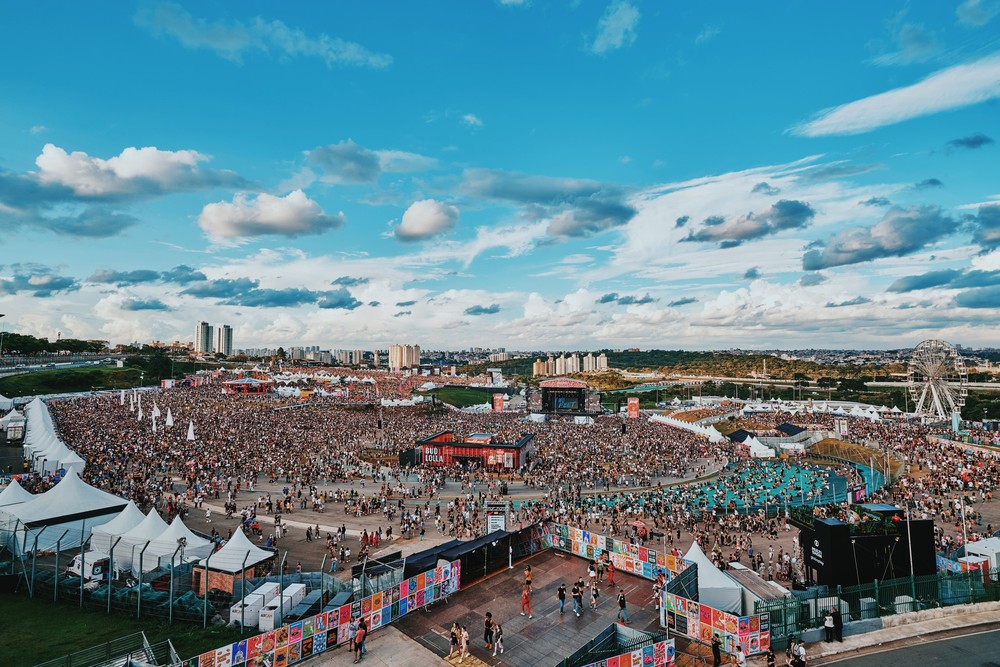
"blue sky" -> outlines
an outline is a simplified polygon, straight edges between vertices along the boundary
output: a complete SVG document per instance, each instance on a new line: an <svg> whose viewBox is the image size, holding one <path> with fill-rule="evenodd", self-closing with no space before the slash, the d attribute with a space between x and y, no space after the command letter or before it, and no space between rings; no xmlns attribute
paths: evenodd
<svg viewBox="0 0 1000 667"><path fill-rule="evenodd" d="M862 3L507 2L273 4L253 2L67 4L7 3L0 12L0 245L0 307L8 331L125 341L191 339L198 319L234 325L236 346L312 344L368 349L411 340L429 348L588 349L629 346L646 348L903 347L932 336L967 345L995 345L1000 303L1000 1Z"/></svg>

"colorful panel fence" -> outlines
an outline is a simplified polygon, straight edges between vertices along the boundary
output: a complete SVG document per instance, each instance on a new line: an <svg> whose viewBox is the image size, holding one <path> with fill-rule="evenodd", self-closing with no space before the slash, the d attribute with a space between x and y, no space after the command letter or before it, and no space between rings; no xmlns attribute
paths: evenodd
<svg viewBox="0 0 1000 667"><path fill-rule="evenodd" d="M460 561L454 561L449 564L432 569L404 581L398 585L330 611L326 611L316 615L202 654L182 662L182 667L286 667L309 657L349 642L349 625L352 618L364 618L371 632L407 614L457 591L460 584Z"/></svg>
<svg viewBox="0 0 1000 667"><path fill-rule="evenodd" d="M675 664L675 651L674 640L659 641L650 646L585 665L584 667L664 667Z"/></svg>
<svg viewBox="0 0 1000 667"><path fill-rule="evenodd" d="M626 540L617 539L561 524L545 524L549 537L549 545L560 550L565 551L589 560L599 559L606 552L615 569L655 581L657 568L665 570L667 577L671 578L686 569L689 564L684 559L654 548L633 544Z"/></svg>
<svg viewBox="0 0 1000 667"><path fill-rule="evenodd" d="M765 653L770 645L770 613L764 613L747 616L739 616L719 610L681 596L663 592L661 596L661 622L669 631L710 644L714 635L718 634L722 643L722 650L726 653L735 653L737 646L741 646L746 655Z"/></svg>

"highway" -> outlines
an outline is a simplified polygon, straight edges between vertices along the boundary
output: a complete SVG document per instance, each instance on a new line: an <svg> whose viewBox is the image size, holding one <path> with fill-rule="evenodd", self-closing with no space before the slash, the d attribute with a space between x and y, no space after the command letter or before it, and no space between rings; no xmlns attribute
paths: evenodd
<svg viewBox="0 0 1000 667"><path fill-rule="evenodd" d="M906 640L906 646L887 650L874 647L866 654L852 658L818 661L823 665L835 664L839 667L896 667L900 665L920 665L920 667L952 666L957 667L997 667L1000 663L1000 629L993 629L950 638L916 637Z"/></svg>

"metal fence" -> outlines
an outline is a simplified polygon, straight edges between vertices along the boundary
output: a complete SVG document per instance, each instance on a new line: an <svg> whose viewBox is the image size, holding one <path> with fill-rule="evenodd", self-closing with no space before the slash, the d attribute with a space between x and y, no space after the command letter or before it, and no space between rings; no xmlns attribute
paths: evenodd
<svg viewBox="0 0 1000 667"><path fill-rule="evenodd" d="M55 659L39 663L34 667L102 667L108 665L128 665L132 659L155 665L171 665L181 661L169 640L150 645L143 632L129 635Z"/></svg>
<svg viewBox="0 0 1000 667"><path fill-rule="evenodd" d="M822 627L826 611L839 608L845 622L873 619L903 613L957 605L1000 600L1000 568L988 571L976 570L961 573L943 572L933 575L900 578L847 587L817 587L805 592L794 592L792 597L770 601L758 601L755 606L755 613L769 612L772 631L772 645L781 646L783 642L805 630Z"/></svg>
<svg viewBox="0 0 1000 667"><path fill-rule="evenodd" d="M322 590L322 602L326 603L337 593L350 589L350 583L341 581L325 571L325 559L319 572L284 573L284 558L274 564L275 574L269 573L254 577L237 574L222 588L217 589L213 572L191 562L182 563L176 558L151 559L139 552L130 569L123 571L108 567L100 577L86 579L67 573L67 569L80 549L70 551L28 555L14 560L13 567L19 578L19 587L31 596L67 602L83 608L124 614L135 617L147 617L198 624L206 628L209 623L229 622L229 609L244 597L243 590L250 591L264 582L277 582L283 588L292 583L304 583L309 591Z"/></svg>

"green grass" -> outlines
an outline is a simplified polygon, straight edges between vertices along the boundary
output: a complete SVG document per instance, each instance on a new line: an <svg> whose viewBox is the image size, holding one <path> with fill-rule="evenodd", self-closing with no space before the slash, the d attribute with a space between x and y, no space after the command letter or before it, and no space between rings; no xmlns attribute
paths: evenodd
<svg viewBox="0 0 1000 667"><path fill-rule="evenodd" d="M132 387L139 384L141 370L130 368L82 367L78 368L35 371L0 379L0 394L11 397L70 392L89 391L93 388L115 389Z"/></svg>
<svg viewBox="0 0 1000 667"><path fill-rule="evenodd" d="M427 395L435 395L440 401L460 408L472 405L480 405L486 403L492 403L492 392L489 392L470 388L451 386L448 386L430 391Z"/></svg>
<svg viewBox="0 0 1000 667"><path fill-rule="evenodd" d="M157 619L137 619L116 613L108 614L95 610L83 610L68 604L54 602L50 599L30 598L24 595L0 594L0 616L3 620L3 637L0 641L0 663L5 667L27 667L124 636L143 631L151 644L170 639L182 660L211 649L226 645L242 638L237 630L223 627L203 629L189 624L176 622L172 625ZM18 652L13 651L14 645L22 647Z"/></svg>

